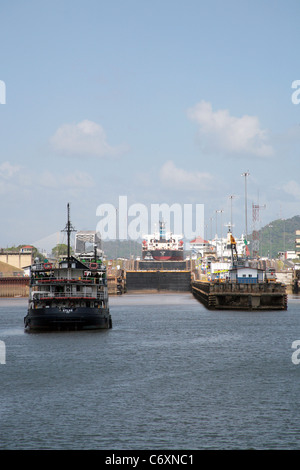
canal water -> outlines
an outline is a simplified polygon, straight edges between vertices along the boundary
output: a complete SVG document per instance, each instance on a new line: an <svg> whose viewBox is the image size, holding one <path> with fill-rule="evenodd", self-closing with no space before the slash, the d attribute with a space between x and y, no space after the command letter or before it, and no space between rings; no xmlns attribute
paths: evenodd
<svg viewBox="0 0 300 470"><path fill-rule="evenodd" d="M208 311L188 293L148 295L124 295L110 299L113 329L105 331L81 332L25 333L23 329L23 318L26 312L26 299L0 299L0 338L2 349L2 362L0 366L0 449L57 449L76 450L130 449L300 449L300 408L299 404L300 366L297 362L297 350L292 348L293 341L300 340L300 298L289 296L288 311L269 312Z"/></svg>

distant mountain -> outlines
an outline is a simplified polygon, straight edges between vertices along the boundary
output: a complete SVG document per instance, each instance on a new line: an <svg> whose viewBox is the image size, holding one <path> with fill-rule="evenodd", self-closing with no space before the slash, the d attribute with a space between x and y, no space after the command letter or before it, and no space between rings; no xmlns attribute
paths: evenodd
<svg viewBox="0 0 300 470"><path fill-rule="evenodd" d="M298 215L288 219L278 219L271 222L266 225L259 230L259 236L260 248L259 252L260 256L268 256L270 252L272 258L277 257L279 251L284 251L295 250L295 231L300 229L300 216ZM250 236L250 242L252 237Z"/></svg>

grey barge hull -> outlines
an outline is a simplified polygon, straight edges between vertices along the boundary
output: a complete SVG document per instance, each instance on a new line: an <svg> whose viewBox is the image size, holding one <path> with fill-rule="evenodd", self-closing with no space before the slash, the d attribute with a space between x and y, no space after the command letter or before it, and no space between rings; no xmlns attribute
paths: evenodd
<svg viewBox="0 0 300 470"><path fill-rule="evenodd" d="M200 301L207 309L214 310L265 310L287 310L287 297L286 288L284 284L274 282L270 283L252 284L240 284L232 282L220 282L194 281L192 284L192 292L196 299Z"/></svg>

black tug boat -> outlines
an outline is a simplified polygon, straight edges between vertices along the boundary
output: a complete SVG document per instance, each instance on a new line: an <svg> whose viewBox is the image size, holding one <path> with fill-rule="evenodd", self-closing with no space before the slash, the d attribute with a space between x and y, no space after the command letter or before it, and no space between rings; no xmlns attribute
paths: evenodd
<svg viewBox="0 0 300 470"><path fill-rule="evenodd" d="M70 255L70 233L74 230L70 223L69 208L68 203L68 218L65 230L68 237L68 254L66 258L56 263L46 263L36 262L31 267L30 289L27 314L24 319L25 330L72 330L95 329L108 329L113 326L109 309L106 267L98 257L96 247L93 256L85 256L84 260L78 259Z"/></svg>

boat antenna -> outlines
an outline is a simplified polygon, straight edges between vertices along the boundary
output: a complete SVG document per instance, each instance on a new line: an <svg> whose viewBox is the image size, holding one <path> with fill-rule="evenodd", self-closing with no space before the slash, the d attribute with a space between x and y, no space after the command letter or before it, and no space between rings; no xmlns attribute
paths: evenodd
<svg viewBox="0 0 300 470"><path fill-rule="evenodd" d="M70 238L71 232L72 232L76 231L74 227L72 225L70 221L70 205L68 202L67 207L67 223L64 230L61 231L63 232L67 232L67 246L68 250L67 254L68 268L72 267L71 266L71 262L70 257L71 259L70 252Z"/></svg>

